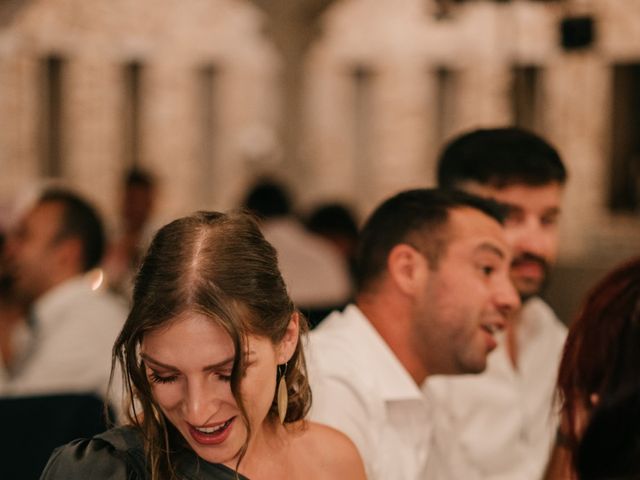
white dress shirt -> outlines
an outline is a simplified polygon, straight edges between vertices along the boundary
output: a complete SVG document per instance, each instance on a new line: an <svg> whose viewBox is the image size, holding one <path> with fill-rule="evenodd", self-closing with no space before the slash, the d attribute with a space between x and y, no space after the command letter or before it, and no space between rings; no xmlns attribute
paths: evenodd
<svg viewBox="0 0 640 480"><path fill-rule="evenodd" d="M559 363L566 335L566 327L560 322L546 303L539 298L532 298L525 303L517 321L518 363L516 371L509 358L504 339L500 337L499 346L489 357L486 371L478 375L428 377L424 388L433 403L435 423L433 455L443 471L441 478L455 480L538 480L543 476L555 435L558 421L553 402Z"/></svg>
<svg viewBox="0 0 640 480"><path fill-rule="evenodd" d="M262 230L265 237L274 247L278 254L278 263L292 300L299 306L306 308L333 307L346 304L351 295L351 284L347 264L334 247L327 241L321 237L307 231L302 224L294 219L286 218L267 219L262 226Z"/></svg>
<svg viewBox="0 0 640 480"><path fill-rule="evenodd" d="M95 393L104 397L108 382L111 364L111 349L128 313L124 303L112 296L101 291L92 290L90 279L83 276L71 279L51 289L38 299L33 308L31 338L18 357L15 367L10 372L0 366L0 396L11 396L68 393Z"/></svg>
<svg viewBox="0 0 640 480"><path fill-rule="evenodd" d="M334 312L319 325L310 335L308 354L309 377L313 396L311 419L331 426L343 432L354 441L364 461L369 480L416 480L425 478L425 471L431 438L429 408L423 393L386 344L362 313L355 305L349 305L344 312Z"/></svg>

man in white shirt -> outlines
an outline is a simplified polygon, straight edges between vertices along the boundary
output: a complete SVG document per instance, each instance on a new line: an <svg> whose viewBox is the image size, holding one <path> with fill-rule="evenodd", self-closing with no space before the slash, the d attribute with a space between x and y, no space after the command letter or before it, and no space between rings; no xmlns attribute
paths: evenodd
<svg viewBox="0 0 640 480"><path fill-rule="evenodd" d="M119 300L100 291L91 270L99 264L105 247L103 228L97 213L82 199L73 193L58 189L51 189L44 192L22 219L8 246L9 267L14 278L15 291L29 308L28 320L30 338L9 369L0 367L0 395L4 396L85 393L105 394L109 378L112 346L126 317L126 308Z"/></svg>
<svg viewBox="0 0 640 480"><path fill-rule="evenodd" d="M557 416L552 406L558 367L567 329L556 317L551 309L538 295L556 258L561 199L567 174L558 153L542 138L517 128L499 128L473 131L454 139L445 148L438 163L438 182L441 187L458 189L493 199L507 206L508 212L505 222L506 237L512 250L511 278L521 297L522 308L499 338L499 346L489 357L487 370L481 375L464 377L430 378L425 387L438 405L439 428L436 434L439 454L448 465L450 478L494 480L537 480L542 477L555 435Z"/></svg>
<svg viewBox="0 0 640 480"><path fill-rule="evenodd" d="M362 230L357 258L357 300L342 312L334 312L311 333L308 354L309 377L313 394L312 419L343 431L353 440L362 456L370 480L419 480L427 475L431 435L425 427L430 421L430 408L420 386L428 375L443 374L478 373L485 369L487 355L495 346L494 333L503 327L508 316L520 303L508 276L508 269L511 259L495 204L462 193L423 189L403 192L387 200L372 214Z"/></svg>

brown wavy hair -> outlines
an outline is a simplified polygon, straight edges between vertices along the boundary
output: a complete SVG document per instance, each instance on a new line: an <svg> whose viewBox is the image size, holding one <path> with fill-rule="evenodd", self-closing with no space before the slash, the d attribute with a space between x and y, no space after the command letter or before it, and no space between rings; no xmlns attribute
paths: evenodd
<svg viewBox="0 0 640 480"><path fill-rule="evenodd" d="M176 478L174 454L188 447L186 442L165 417L154 401L149 380L139 356L139 348L145 335L167 324L185 311L204 315L226 330L235 346L235 359L230 382L232 393L240 409L242 419L247 429L247 438L239 453L236 470L246 452L251 431L240 390L241 381L246 367L245 346L249 334L269 338L274 345L282 340L295 309L277 265L276 251L264 238L254 218L243 211L226 214L215 212L199 212L170 223L159 230L153 240L136 278L131 311L113 348L112 377L118 362L122 371L129 422L140 430L144 440L145 451L152 480ZM292 423L303 419L310 408L311 398L301 340L307 329L305 321L300 314L300 333L295 351L288 363L285 373L289 399L285 423ZM267 417L275 422L278 415L274 391L274 400Z"/></svg>
<svg viewBox="0 0 640 480"><path fill-rule="evenodd" d="M638 374L640 367L640 257L616 268L603 278L588 294L578 315L570 326L559 370L558 385L563 423L563 436L575 468L582 435L577 420L580 412L584 410L589 418L598 407L592 401L592 395L597 395L599 399L598 405L607 404L609 400L636 391L640 386L640 378Z"/></svg>

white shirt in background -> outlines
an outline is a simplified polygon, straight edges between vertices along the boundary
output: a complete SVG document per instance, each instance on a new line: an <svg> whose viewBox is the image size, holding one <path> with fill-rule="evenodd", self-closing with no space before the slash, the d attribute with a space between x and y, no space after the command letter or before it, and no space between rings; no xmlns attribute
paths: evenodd
<svg viewBox="0 0 640 480"><path fill-rule="evenodd" d="M111 366L111 350L127 316L127 309L122 301L100 290L93 291L90 277L83 276L71 279L55 287L38 299L33 308L31 321L32 327L29 340L18 354L15 367L9 372L0 364L0 396L40 395L66 393L93 393L105 397Z"/></svg>
<svg viewBox="0 0 640 480"><path fill-rule="evenodd" d="M539 480L543 475L555 437L558 418L554 406L554 396L558 368L567 330L544 301L533 297L524 304L518 320L518 366L516 371L509 358L503 337L499 342L499 346L489 357L486 371L478 375L450 376L434 376L427 379L424 388L434 404L435 431L434 436L434 456L444 473L442 478L473 480Z"/></svg>

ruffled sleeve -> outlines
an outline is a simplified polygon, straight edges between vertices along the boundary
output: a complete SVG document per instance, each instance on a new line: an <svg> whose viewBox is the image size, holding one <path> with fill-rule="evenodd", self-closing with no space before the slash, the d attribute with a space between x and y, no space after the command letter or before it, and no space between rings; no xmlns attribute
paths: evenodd
<svg viewBox="0 0 640 480"><path fill-rule="evenodd" d="M129 477L127 457L122 452L115 449L113 445L99 438L76 440L55 450L49 460L39 480L128 480L135 477Z"/></svg>

